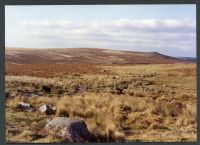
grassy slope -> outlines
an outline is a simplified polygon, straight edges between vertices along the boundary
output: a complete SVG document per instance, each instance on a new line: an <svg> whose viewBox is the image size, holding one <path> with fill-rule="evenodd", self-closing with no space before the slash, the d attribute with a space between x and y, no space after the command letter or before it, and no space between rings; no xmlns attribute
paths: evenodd
<svg viewBox="0 0 200 145"><path fill-rule="evenodd" d="M104 49L88 48L76 48L72 49L69 48L65 49L36 49L38 50L32 49L6 49L5 58L8 63L30 64L43 63L56 64L54 63L69 64L121 64L146 64L167 63L182 62L181 60L171 57L160 54L156 52L141 52L121 51Z"/></svg>

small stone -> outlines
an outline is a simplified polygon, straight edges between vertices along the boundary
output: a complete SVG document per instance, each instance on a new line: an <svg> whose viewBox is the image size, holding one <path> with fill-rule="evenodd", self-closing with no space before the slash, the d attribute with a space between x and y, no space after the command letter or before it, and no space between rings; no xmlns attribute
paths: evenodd
<svg viewBox="0 0 200 145"><path fill-rule="evenodd" d="M101 73L107 72L104 68L101 72L103 72Z"/></svg>
<svg viewBox="0 0 200 145"><path fill-rule="evenodd" d="M51 88L49 86L43 85L42 88L42 90L46 93L50 94L51 92Z"/></svg>
<svg viewBox="0 0 200 145"><path fill-rule="evenodd" d="M175 93L172 89L170 92L171 94L175 94Z"/></svg>
<svg viewBox="0 0 200 145"><path fill-rule="evenodd" d="M32 105L31 105L27 103L21 102L17 104L16 109L21 111L25 111L32 112L36 110L34 109L33 109Z"/></svg>
<svg viewBox="0 0 200 145"><path fill-rule="evenodd" d="M51 105L45 104L43 105L39 108L39 111L42 113L44 113L48 115L55 114L56 112L56 107L52 107Z"/></svg>

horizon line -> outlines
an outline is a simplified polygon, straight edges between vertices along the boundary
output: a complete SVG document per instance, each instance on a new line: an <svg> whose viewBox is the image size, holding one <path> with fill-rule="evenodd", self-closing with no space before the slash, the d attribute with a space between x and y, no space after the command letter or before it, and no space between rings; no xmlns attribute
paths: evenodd
<svg viewBox="0 0 200 145"><path fill-rule="evenodd" d="M56 47L58 48L54 47L47 47L49 48L45 47L34 47L36 48L28 47L5 47L5 50L8 49L6 50L11 49L9 50L13 49L20 50L25 49L29 50L27 49L35 49L39 50L43 49L43 50L47 49L45 50L50 49L99 49L106 50L119 51L130 52L134 52L138 53L136 52L145 53L157 53L162 54L168 56L180 58L178 57L182 57L197 58L197 56L173 56L158 52L159 51L143 51L127 50L115 49L111 48L107 48L91 47Z"/></svg>

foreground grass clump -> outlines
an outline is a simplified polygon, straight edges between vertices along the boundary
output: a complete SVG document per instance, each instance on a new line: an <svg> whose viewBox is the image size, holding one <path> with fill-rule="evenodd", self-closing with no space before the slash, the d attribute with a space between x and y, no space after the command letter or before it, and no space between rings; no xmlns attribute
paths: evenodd
<svg viewBox="0 0 200 145"><path fill-rule="evenodd" d="M80 72L75 76L70 74L58 77L50 78L31 76L6 76L6 138L7 142L13 142L17 143L28 142L60 142L64 141L60 138L49 134L43 130L48 119L51 119L57 116L61 117L80 118L85 120L95 142L118 142L141 141L196 141L197 134L196 111L196 90L194 65L190 64L167 64L165 65L151 65L121 66L100 66L111 73L101 74L84 74ZM39 112L38 109L42 104L48 104L56 107L56 115L46 115ZM20 102L30 103L37 110L34 112L28 112L16 110L16 105ZM46 93L41 90L42 85L50 86L52 90L50 94Z"/></svg>

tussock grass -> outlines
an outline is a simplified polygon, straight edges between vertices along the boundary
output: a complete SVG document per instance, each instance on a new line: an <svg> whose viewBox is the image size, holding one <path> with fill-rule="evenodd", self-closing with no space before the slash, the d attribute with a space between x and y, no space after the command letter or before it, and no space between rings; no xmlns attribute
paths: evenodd
<svg viewBox="0 0 200 145"><path fill-rule="evenodd" d="M60 77L47 78L30 76L6 76L6 91L10 97L6 98L6 138L7 142L38 142L48 143L58 142L63 143L62 139L50 134L46 133L43 129L48 119L56 117L54 116L80 118L85 120L90 132L91 132L94 142L117 142L140 141L195 141L197 132L196 101L196 84L195 75L191 75L192 71L186 73L185 71L196 68L191 64L172 64L160 65L115 66L100 66L113 73L107 74L90 74L64 75ZM17 103L22 102L29 103L37 109L44 104L49 104L56 107L56 115L51 115L42 114L37 110L33 112L17 112L15 108ZM37 95L38 92L42 92L41 85L49 85L52 89L51 94L47 94ZM78 84L83 91L78 92L74 90ZM110 91L117 91L120 85L122 92L113 93ZM60 94L56 93L60 88L64 92ZM184 69L183 73L178 73L180 69ZM27 97L27 93L35 94ZM127 85L125 88L120 84ZM178 75L169 75L169 73L174 74ZM128 82L128 84L121 82Z"/></svg>

